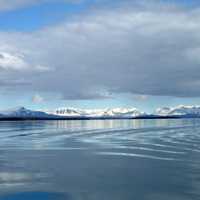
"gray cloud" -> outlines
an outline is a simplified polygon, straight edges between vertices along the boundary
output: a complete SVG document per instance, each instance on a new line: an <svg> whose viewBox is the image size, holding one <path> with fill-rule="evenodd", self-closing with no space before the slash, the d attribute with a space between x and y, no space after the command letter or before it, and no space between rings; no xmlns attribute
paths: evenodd
<svg viewBox="0 0 200 200"><path fill-rule="evenodd" d="M188 9L178 6L165 6L164 4L154 5L127 6L127 0L126 4L118 6L112 9L94 9L89 13L75 17L70 21L32 33L0 33L0 51L4 52L10 55L24 55L24 59L32 69L36 69L36 66L47 66L48 70L42 72L39 70L24 70L16 71L10 70L2 71L0 75L0 80L5 79L10 81L22 78L32 83L26 87L19 85L18 89L24 90L27 88L34 91L53 91L63 95L67 99L84 99L107 98L109 93L129 93L143 95L158 95L177 96L184 97L189 96L193 97L200 96L199 85L200 87L200 61L199 57L200 49L200 9L196 8Z"/></svg>

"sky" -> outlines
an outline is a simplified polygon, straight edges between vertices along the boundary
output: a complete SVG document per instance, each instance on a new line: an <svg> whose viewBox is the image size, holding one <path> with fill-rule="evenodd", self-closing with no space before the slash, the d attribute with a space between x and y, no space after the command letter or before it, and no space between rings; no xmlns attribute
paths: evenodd
<svg viewBox="0 0 200 200"><path fill-rule="evenodd" d="M0 0L0 109L22 106L34 109L51 109L61 107L96 108L135 107L142 111L151 112L159 107L181 105L200 105L200 5L198 1L191 0L70 0Z"/></svg>

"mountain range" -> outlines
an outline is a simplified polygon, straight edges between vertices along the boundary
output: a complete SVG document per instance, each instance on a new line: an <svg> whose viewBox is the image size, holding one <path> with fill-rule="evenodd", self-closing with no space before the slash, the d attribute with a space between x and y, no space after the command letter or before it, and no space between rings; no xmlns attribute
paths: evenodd
<svg viewBox="0 0 200 200"><path fill-rule="evenodd" d="M13 109L11 109L0 111L0 120L23 119L79 119L126 119L149 118L183 118L200 117L200 106L187 106L182 105L175 107L167 107L159 108L153 113L146 113L139 110L135 108L112 108L102 109L88 109L66 108L59 108L54 110L48 111L36 111L24 108L25 107L20 107Z"/></svg>
<svg viewBox="0 0 200 200"><path fill-rule="evenodd" d="M155 115L164 116L172 116L193 117L200 117L200 106L188 106L180 105L176 107L166 107L160 108L156 110Z"/></svg>

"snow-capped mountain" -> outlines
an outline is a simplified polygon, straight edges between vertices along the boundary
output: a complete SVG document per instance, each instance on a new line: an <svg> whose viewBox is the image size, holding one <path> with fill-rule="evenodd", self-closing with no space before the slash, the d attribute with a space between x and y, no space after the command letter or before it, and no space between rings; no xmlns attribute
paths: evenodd
<svg viewBox="0 0 200 200"><path fill-rule="evenodd" d="M57 116L74 117L80 117L78 116L85 117L122 117L126 118L137 117L147 115L143 112L142 112L135 108L122 108L104 109L85 109L67 108L59 108L52 112L47 112L50 114L59 115Z"/></svg>
<svg viewBox="0 0 200 200"><path fill-rule="evenodd" d="M67 108L60 108L53 111L35 111L27 109L23 107L19 107L17 108L0 111L0 118L15 118L32 119L30 118L37 119L47 119L52 119L73 118L131 118L143 116L147 116L144 112L140 112L138 109L134 108L124 108L104 109L87 109Z"/></svg>
<svg viewBox="0 0 200 200"><path fill-rule="evenodd" d="M161 116L195 116L193 117L198 116L200 116L200 106L190 106L178 105L180 106L169 108L171 107L165 107L157 109L155 114Z"/></svg>
<svg viewBox="0 0 200 200"><path fill-rule="evenodd" d="M147 114L138 110L139 109L133 108L124 108L90 109L65 108L61 108L51 111L35 111L27 109L23 107L1 111L0 112L0 119L9 119L13 118L26 119L89 119L97 119L95 118L104 119L114 119L143 118L150 118L181 117L200 117L200 106L188 106L180 105L180 106L169 108L171 107L165 107L157 109L154 114Z"/></svg>
<svg viewBox="0 0 200 200"><path fill-rule="evenodd" d="M27 109L23 107L19 107L17 108L11 109L0 111L0 117L5 117L12 118L10 117L16 118L20 117L21 118L36 118L49 117L50 115L44 112L40 111L35 111Z"/></svg>

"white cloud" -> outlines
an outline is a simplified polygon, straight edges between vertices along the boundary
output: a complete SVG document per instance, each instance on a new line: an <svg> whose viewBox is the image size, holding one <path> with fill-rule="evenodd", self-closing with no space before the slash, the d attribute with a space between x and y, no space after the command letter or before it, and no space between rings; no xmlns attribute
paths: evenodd
<svg viewBox="0 0 200 200"><path fill-rule="evenodd" d="M44 98L38 94L35 94L32 98L32 102L35 103L42 103L44 100Z"/></svg>
<svg viewBox="0 0 200 200"><path fill-rule="evenodd" d="M138 101L144 101L148 100L149 96L145 95L133 95L133 98Z"/></svg>
<svg viewBox="0 0 200 200"><path fill-rule="evenodd" d="M46 71L50 70L50 68L45 66L39 65L32 65L26 61L25 55L19 54L17 54L17 52L14 54L9 53L5 52L0 52L0 69L6 70L23 71L29 70L30 71L38 71L43 72L41 71Z"/></svg>
<svg viewBox="0 0 200 200"><path fill-rule="evenodd" d="M10 70L23 70L27 68L27 64L24 62L23 57L24 56L18 55L12 55L8 53L4 52L0 52L0 67L1 69Z"/></svg>

